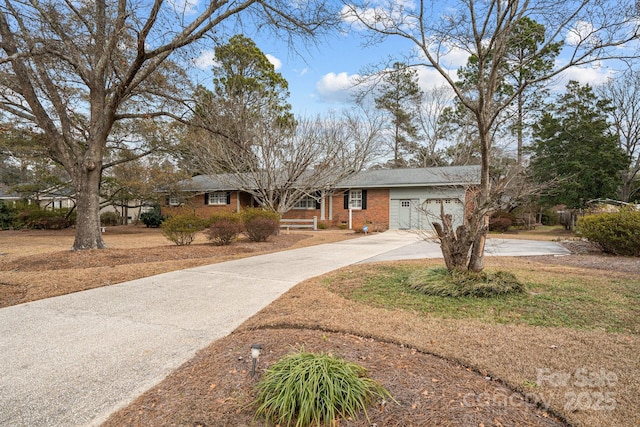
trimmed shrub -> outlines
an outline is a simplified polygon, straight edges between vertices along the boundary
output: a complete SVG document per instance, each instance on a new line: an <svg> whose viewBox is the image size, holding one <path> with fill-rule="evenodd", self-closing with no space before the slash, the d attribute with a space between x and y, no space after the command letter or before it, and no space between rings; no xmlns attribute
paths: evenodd
<svg viewBox="0 0 640 427"><path fill-rule="evenodd" d="M270 236L278 234L280 227L280 218L277 213L255 208L248 208L241 213L244 225L244 232L251 241L258 242L266 241Z"/></svg>
<svg viewBox="0 0 640 427"><path fill-rule="evenodd" d="M506 232L513 224L515 220L515 216L509 212L503 211L495 211L491 216L489 222L489 230L499 232Z"/></svg>
<svg viewBox="0 0 640 427"><path fill-rule="evenodd" d="M446 297L478 297L483 298L494 297L507 294L517 294L525 291L525 287L513 274L506 272L500 272L490 273L485 271L477 273L468 271L460 272L451 272L444 268L434 268L416 272L409 277L408 283L411 288L427 295Z"/></svg>
<svg viewBox="0 0 640 427"><path fill-rule="evenodd" d="M242 218L240 214L228 212L215 214L209 218L209 228L206 234L207 238L215 244L221 246L228 245L234 242L243 230Z"/></svg>
<svg viewBox="0 0 640 427"><path fill-rule="evenodd" d="M160 227L165 218L162 214L159 206L154 206L153 210L145 212L140 215L140 219L147 228L156 228Z"/></svg>
<svg viewBox="0 0 640 427"><path fill-rule="evenodd" d="M549 208L547 209L546 209L542 212L541 221L542 224L548 226L554 226L559 224L560 223L560 219L557 213L557 212L550 208Z"/></svg>
<svg viewBox="0 0 640 427"><path fill-rule="evenodd" d="M51 210L47 209L42 209L37 206L32 207L28 207L24 210L20 210L14 223L17 228L44 229L60 229L67 228L74 224L75 220L75 215L69 215L69 209L55 209Z"/></svg>
<svg viewBox="0 0 640 427"><path fill-rule="evenodd" d="M103 226L115 226L121 224L121 220L119 214L115 212L105 212L100 215L100 224Z"/></svg>
<svg viewBox="0 0 640 427"><path fill-rule="evenodd" d="M0 199L0 229L9 229L15 227L15 222L18 216L18 213L16 208L12 206L7 205Z"/></svg>
<svg viewBox="0 0 640 427"><path fill-rule="evenodd" d="M362 410L367 417L366 408L377 398L383 399L392 398L388 391L379 384L366 376L366 371L363 367L329 355L301 352L283 357L266 371L257 386L258 396L256 402L258 406L255 416L264 416L268 421L277 425L302 427L310 426L335 425L339 417L357 419Z"/></svg>
<svg viewBox="0 0 640 427"><path fill-rule="evenodd" d="M577 224L577 233L581 236L600 245L605 252L617 255L632 256L640 256L640 211L629 208L625 208L618 212L589 215L578 219Z"/></svg>
<svg viewBox="0 0 640 427"><path fill-rule="evenodd" d="M179 246L190 245L195 238L197 232L204 230L206 222L195 214L181 214L170 217L164 220L161 225L162 233L167 239Z"/></svg>

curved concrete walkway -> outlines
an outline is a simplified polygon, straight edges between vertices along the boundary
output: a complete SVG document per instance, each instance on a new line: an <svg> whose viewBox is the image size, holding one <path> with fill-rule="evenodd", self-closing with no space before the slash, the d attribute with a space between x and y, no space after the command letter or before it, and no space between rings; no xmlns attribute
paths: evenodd
<svg viewBox="0 0 640 427"><path fill-rule="evenodd" d="M414 233L392 231L340 242L269 254L164 274L114 285L0 309L0 426L97 426L114 411L124 406L161 380L211 342L227 335L243 322L299 282L351 264L394 259L440 257L438 244L421 241ZM528 255L527 249L536 248L535 254L567 254L566 250L556 243L509 240L491 241L486 254L507 255Z"/></svg>

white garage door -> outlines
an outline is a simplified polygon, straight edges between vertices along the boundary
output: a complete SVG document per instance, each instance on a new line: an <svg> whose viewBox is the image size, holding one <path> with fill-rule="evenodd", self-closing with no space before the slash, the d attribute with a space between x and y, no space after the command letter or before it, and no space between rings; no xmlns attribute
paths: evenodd
<svg viewBox="0 0 640 427"><path fill-rule="evenodd" d="M440 222L441 207L444 207L445 214L451 214L454 227L456 227L463 224L464 220L464 206L461 200L454 198L446 198L444 199L426 199L422 205L424 211L427 219L428 228L432 228L431 223L434 222Z"/></svg>

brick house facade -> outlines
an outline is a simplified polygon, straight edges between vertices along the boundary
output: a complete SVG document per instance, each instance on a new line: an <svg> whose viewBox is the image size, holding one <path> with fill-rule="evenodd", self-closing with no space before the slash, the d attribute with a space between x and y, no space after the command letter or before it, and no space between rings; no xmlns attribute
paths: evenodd
<svg viewBox="0 0 640 427"><path fill-rule="evenodd" d="M438 214L441 205L458 214L458 222L464 221L464 213L473 194L469 189L478 182L479 166L461 167L383 170L367 171L356 174L329 191L318 191L297 203L295 207L283 215L283 219L317 219L318 223L330 227L362 229L366 224L371 231L382 231L392 228L421 228L432 223L429 217ZM199 176L183 182L183 193L168 196L162 212L169 215L186 209L204 218L221 211L236 212L248 207L259 206L250 194L233 188L215 177Z"/></svg>

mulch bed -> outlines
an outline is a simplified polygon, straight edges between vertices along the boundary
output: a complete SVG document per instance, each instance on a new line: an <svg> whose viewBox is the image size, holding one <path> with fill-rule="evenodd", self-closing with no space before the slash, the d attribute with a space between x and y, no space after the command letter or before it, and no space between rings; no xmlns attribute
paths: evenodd
<svg viewBox="0 0 640 427"><path fill-rule="evenodd" d="M397 402L377 402L368 412L368 421L364 414L357 420L341 420L337 425L345 427L396 426L559 426L566 425L544 409L526 401L524 396L509 389L499 382L482 376L468 368L407 347L341 333L333 333L303 329L261 329L234 333L214 343L157 386L148 391L131 405L111 416L104 426L266 426L263 419L254 419L254 387L264 369L285 355L299 350L328 353L362 365L369 370L369 375L388 389ZM253 380L250 374L251 367L250 346L257 342L264 347Z"/></svg>

